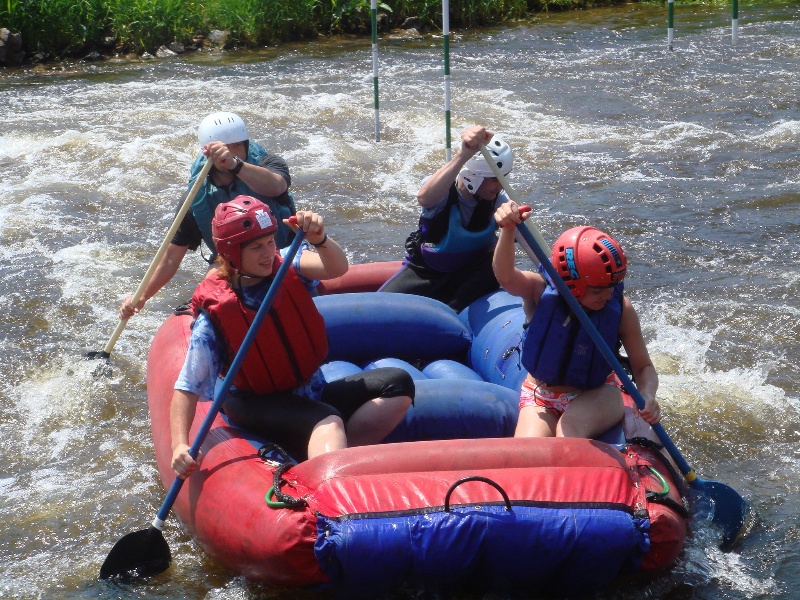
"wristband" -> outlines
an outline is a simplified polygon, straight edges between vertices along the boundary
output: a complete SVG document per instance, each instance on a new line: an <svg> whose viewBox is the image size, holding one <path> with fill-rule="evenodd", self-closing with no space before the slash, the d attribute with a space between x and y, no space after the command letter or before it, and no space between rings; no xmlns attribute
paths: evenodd
<svg viewBox="0 0 800 600"><path fill-rule="evenodd" d="M229 169L228 171L230 174L237 175L241 170L243 166L244 162L242 159L237 156L235 157L236 165L233 169Z"/></svg>
<svg viewBox="0 0 800 600"><path fill-rule="evenodd" d="M316 248L323 246L327 241L328 237L327 233L326 233L323 238L320 242L315 244L315 243L308 242Z"/></svg>

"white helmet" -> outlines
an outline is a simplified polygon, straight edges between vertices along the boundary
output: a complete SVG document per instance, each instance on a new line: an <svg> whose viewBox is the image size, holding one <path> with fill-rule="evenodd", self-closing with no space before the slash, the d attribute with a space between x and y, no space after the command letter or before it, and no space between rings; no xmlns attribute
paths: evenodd
<svg viewBox="0 0 800 600"><path fill-rule="evenodd" d="M485 178L494 178L496 176L480 151L467 161L457 177L471 194L475 194ZM486 148L492 156L501 173L506 176L511 172L513 165L513 153L507 143L497 136L493 136Z"/></svg>
<svg viewBox="0 0 800 600"><path fill-rule="evenodd" d="M227 144L248 141L249 137L247 129L243 121L238 115L228 112L218 112L209 115L203 119L198 130L198 137L201 147L213 141L219 141Z"/></svg>

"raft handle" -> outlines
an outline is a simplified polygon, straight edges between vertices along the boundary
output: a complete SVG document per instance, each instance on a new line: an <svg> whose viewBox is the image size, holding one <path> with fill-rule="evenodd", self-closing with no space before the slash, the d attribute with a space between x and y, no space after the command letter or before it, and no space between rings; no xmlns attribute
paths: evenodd
<svg viewBox="0 0 800 600"><path fill-rule="evenodd" d="M450 498L454 490L463 483L471 481L478 481L486 483L492 486L500 493L503 498L507 512L512 510L510 501L507 494L499 484L483 476L468 476L460 479L453 483L448 490L445 496L444 505L444 509L446 513L450 513Z"/></svg>
<svg viewBox="0 0 800 600"><path fill-rule="evenodd" d="M278 508L288 508L291 506L285 502L277 501L272 499L275 494L275 490L274 486L270 487L265 496L265 500L267 505L271 508L277 509Z"/></svg>
<svg viewBox="0 0 800 600"><path fill-rule="evenodd" d="M652 466L648 465L647 467L650 472L655 476L662 486L662 491L646 490L648 493L658 497L663 497L669 495L669 485L665 478Z"/></svg>

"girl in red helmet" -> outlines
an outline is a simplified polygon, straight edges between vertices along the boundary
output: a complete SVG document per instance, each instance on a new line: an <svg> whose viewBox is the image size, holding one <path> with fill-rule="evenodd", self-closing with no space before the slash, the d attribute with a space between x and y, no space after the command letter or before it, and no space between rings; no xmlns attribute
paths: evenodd
<svg viewBox="0 0 800 600"><path fill-rule="evenodd" d="M414 397L414 382L404 370L394 368L374 369L328 383L319 369L327 353L325 326L303 280L325 280L343 275L349 266L343 250L326 234L322 217L310 211L298 211L296 224L283 220L294 232L302 228L306 233L305 246L289 271L239 370L222 408L230 421L284 447L293 458L302 460L351 445L378 443L398 425ZM213 398L216 380L224 376L237 353L282 261L275 244L276 220L268 207L254 197L240 196L217 207L212 225L221 265L197 287L191 303L196 318L184 366L175 385L170 414L174 473L179 477L188 477L198 465L189 454L189 432L199 397Z"/></svg>
<svg viewBox="0 0 800 600"><path fill-rule="evenodd" d="M521 351L521 364L529 371L521 389L519 418L515 436L520 437L538 437L555 436L595 438L620 421L623 416L623 400L612 369L575 317L542 268L537 272L523 271L515 267L514 248L516 226L529 216L529 211L521 213L515 202L507 202L494 213L501 233L493 258L493 269L500 284L508 293L522 298L527 323ZM622 291L627 265L624 251L612 237L593 227L575 227L564 232L553 246L551 262L611 349L624 346L638 389L646 402L640 416L649 423L657 423L662 416L655 397L658 386L658 377L644 342L638 316L632 304Z"/></svg>

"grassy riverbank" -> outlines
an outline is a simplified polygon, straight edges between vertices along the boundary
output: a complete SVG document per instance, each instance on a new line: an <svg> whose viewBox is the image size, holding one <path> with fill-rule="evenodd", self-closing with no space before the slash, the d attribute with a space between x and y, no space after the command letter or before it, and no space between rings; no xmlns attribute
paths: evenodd
<svg viewBox="0 0 800 600"><path fill-rule="evenodd" d="M226 31L225 47L255 47L337 33L369 34L371 27L371 0L206 0L201 3L197 0L0 0L0 27L21 34L22 51L28 59L38 54L39 59L77 57L99 50L104 53L153 52L161 46L177 43L192 47L214 30ZM563 10L619 3L625 0L450 0L450 23L453 28L484 26L529 17L546 10ZM408 17L416 17L424 28L441 28L441 0L388 0L378 2L379 25L383 31L400 26Z"/></svg>

